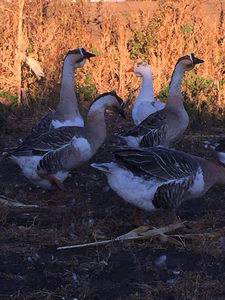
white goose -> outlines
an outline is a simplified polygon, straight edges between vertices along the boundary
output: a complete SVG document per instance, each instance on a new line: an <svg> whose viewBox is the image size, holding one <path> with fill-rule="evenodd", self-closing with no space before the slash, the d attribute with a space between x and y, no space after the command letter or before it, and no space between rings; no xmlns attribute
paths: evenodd
<svg viewBox="0 0 225 300"><path fill-rule="evenodd" d="M63 190L63 181L69 176L69 171L75 168L91 158L96 152L105 140L106 134L106 126L104 118L104 113L105 109L110 108L116 110L124 116L124 102L114 91L100 95L92 104L88 113L87 120L85 127L70 126L62 127L48 131L47 133L43 134L29 144L20 146L8 155L14 162L18 164L27 178L35 184L48 189L52 188L52 184L55 183L59 188Z"/></svg>
<svg viewBox="0 0 225 300"><path fill-rule="evenodd" d="M136 125L140 124L145 118L159 110L163 109L166 106L161 102L159 101L154 99L154 93L153 84L152 71L149 65L145 62L136 62L132 68L127 71L130 72L134 72L137 77L142 77L142 86L140 91L136 99L136 100L132 113L133 120L135 124Z"/></svg>
<svg viewBox="0 0 225 300"><path fill-rule="evenodd" d="M180 58L177 62L171 80L167 102L165 108L154 113L150 115L139 124L140 125L135 126L124 133L117 135L121 138L125 140L128 146L135 147L146 147L159 146L159 145L168 147L180 137L184 132L187 127L189 122L189 118L183 104L183 100L181 90L183 76L185 72L193 69L196 64L203 63L204 61L194 56L194 54L190 54Z"/></svg>
<svg viewBox="0 0 225 300"><path fill-rule="evenodd" d="M23 143L28 143L42 134L53 128L58 128L64 126L77 126L84 127L84 122L79 111L77 99L75 91L74 72L76 68L83 67L87 59L95 56L95 54L88 52L83 48L78 48L68 52L65 58L63 67L61 87L60 94L60 101L56 110L51 111L39 121L39 123L33 127L29 133L20 141Z"/></svg>
<svg viewBox="0 0 225 300"><path fill-rule="evenodd" d="M121 148L115 152L115 162L107 163L93 163L91 166L101 171L107 176L108 182L111 187L121 198L139 208L148 211L152 211L158 208L168 209L173 210L180 206L186 200L200 197L210 189L214 184L225 184L225 166L223 166L216 161L206 159L188 154L183 152L160 147L153 147L151 148Z"/></svg>

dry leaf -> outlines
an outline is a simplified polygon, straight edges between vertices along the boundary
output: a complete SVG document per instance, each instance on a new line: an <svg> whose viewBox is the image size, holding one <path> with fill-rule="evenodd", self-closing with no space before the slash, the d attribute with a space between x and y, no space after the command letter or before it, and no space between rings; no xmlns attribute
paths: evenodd
<svg viewBox="0 0 225 300"><path fill-rule="evenodd" d="M27 63L36 75L39 81L42 78L40 77L45 77L43 70L40 65L39 62L34 59L35 58L30 57L26 57L26 61Z"/></svg>
<svg viewBox="0 0 225 300"><path fill-rule="evenodd" d="M175 224L171 224L167 226L159 228L156 228L148 230L150 226L141 226L125 234L120 236L113 239L88 243L76 245L58 247L57 250L86 247L90 246L107 244L112 242L119 241L132 240L136 240L147 239L156 236L164 236L165 239L165 233L168 232L175 230L183 226L183 223L177 223ZM167 240L170 241L170 239Z"/></svg>

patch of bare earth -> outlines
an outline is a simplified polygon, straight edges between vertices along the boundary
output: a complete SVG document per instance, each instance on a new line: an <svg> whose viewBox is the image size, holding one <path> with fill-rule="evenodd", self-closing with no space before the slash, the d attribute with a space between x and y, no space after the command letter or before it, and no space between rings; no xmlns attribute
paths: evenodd
<svg viewBox="0 0 225 300"><path fill-rule="evenodd" d="M133 208L118 197L109 187L103 174L90 167L89 162L72 172L72 176L66 180L65 186L73 192L65 195L54 192L46 192L35 187L25 179L19 168L8 160L2 158L0 162L0 191L9 197L26 204L38 204L38 208L27 209L23 208L1 207L0 214L1 229L0 234L1 243L0 262L0 299L79 299L102 300L185 299L225 299L225 253L225 204L224 199L225 187L214 187L202 198L186 202L179 210L180 217L188 223L192 237L173 232L174 237L179 243L172 243L156 237L145 241L127 242L115 242L106 245L67 250L57 250L57 246L86 243L97 240L114 238L135 228L132 216ZM202 142L210 136L222 135L222 128L205 128L200 132L188 130L176 147L185 151L207 157L211 156L210 150L205 149ZM108 115L107 122L109 130L107 140L91 161L96 162L110 161L112 157L112 150L118 139L112 133L130 126L130 121L123 122L119 117ZM166 223L162 213L151 214L143 212L143 217L148 224L159 227ZM2 136L2 143L6 142L7 146L15 145L24 128L21 122L21 130L11 130L10 134Z"/></svg>

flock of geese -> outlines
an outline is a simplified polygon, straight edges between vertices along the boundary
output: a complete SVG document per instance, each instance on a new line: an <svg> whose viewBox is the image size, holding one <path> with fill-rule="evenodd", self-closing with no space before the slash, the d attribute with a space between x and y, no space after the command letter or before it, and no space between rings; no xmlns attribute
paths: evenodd
<svg viewBox="0 0 225 300"><path fill-rule="evenodd" d="M154 95L151 69L148 64L143 62L137 63L129 70L135 73L137 77L142 77L142 87L132 111L134 126L125 132L117 135L118 139L122 140L128 145L115 148L113 162L94 163L90 165L105 174L112 189L123 199L140 209L150 211L160 208L174 210L185 200L202 196L207 190L215 184L225 184L225 168L222 163L225 163L225 140L208 142L218 155L218 160L209 160L170 148L174 142L181 137L188 125L189 118L183 104L181 89L184 72L191 70L198 64L204 62L193 54L189 54L178 59L173 72L169 89L168 99L165 105L159 101L154 99ZM125 102L113 91L107 92L100 95L94 100L90 107L85 125L79 111L75 90L74 75L75 69L84 66L86 60L96 56L82 48L78 48L67 53L64 61L60 97L60 101L56 110L48 113L40 121L20 142L19 146L5 155L19 165L26 177L35 184L47 189L51 189L56 185L59 189L64 190L63 181L69 176L69 172L90 159L98 150L103 143L107 135L104 114L106 109L111 109L125 117Z"/></svg>

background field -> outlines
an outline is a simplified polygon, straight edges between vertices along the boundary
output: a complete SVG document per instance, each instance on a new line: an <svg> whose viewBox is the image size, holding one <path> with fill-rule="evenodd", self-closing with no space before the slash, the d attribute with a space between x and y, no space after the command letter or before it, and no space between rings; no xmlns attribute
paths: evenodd
<svg viewBox="0 0 225 300"><path fill-rule="evenodd" d="M0 149L15 146L19 138L25 134L36 121L58 103L63 59L68 50L81 46L96 53L97 57L76 72L76 83L80 109L85 118L90 103L97 94L114 89L126 100L131 100L128 109L128 119L124 122L120 117L107 113L108 136L104 144L90 162L111 161L112 157L111 151L118 142L113 133L132 126L130 114L134 100L139 90L140 82L134 75L126 72L136 61L147 61L151 65L154 75L155 96L165 102L172 72L177 58L192 51L206 62L185 75L183 86L183 96L191 121L188 129L180 141L176 144L176 148L205 157L212 157L211 152L203 147L203 140L224 135L225 95L225 1L149 1L114 3L96 3L60 1L24 1L20 0L10 2L0 1L0 100ZM2 158L0 162L0 191L7 196L27 204L38 204L40 208L27 210L17 208L1 207L0 214L1 231L0 274L0 299L57 299L122 300L225 299L225 260L224 256L225 246L225 187L215 187L203 198L185 203L179 210L179 214L191 228L191 237L179 235L176 244L157 238L142 242L118 243L76 250L56 251L57 246L81 243L111 238L127 232L135 227L132 217L133 207L125 203L110 189L104 176L90 167L88 163L72 172L72 176L66 180L65 186L73 192L63 195L53 192L46 192L33 186L26 180L17 166ZM142 212L145 221L157 228L168 222L160 212L154 215ZM29 58L35 59L42 67L45 77L39 80L28 63ZM165 264L158 265L157 258L166 255Z"/></svg>

